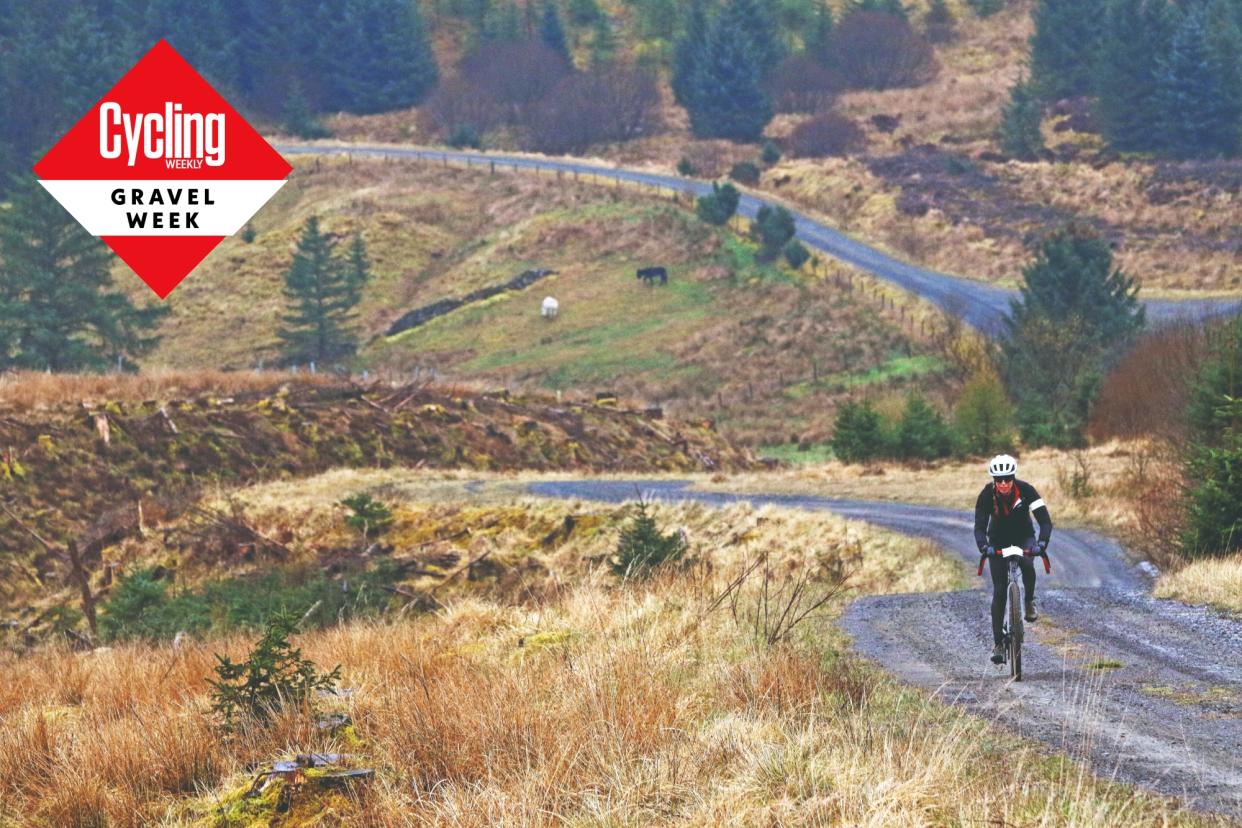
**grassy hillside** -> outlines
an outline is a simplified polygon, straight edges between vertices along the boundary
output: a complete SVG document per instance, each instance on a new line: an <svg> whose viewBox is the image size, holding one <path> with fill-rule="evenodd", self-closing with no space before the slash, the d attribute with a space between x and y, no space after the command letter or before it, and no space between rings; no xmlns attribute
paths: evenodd
<svg viewBox="0 0 1242 828"><path fill-rule="evenodd" d="M319 214L323 228L345 242L356 231L364 236L376 276L365 292L358 316L364 345L350 368L403 376L427 370L445 379L590 396L601 390L664 406L673 417L714 419L725 433L755 444L824 437L836 402L856 386L897 393L914 378L936 382L941 365L919 341L829 271L795 273L783 264L756 263L754 245L728 230L705 226L686 205L553 177L442 168L427 164L300 159L291 181L254 220L255 240L229 239L170 297L163 342L144 367L242 367L275 360L282 276L306 217ZM526 290L492 297L389 339L382 334L405 311L502 282L535 267L557 272ZM646 287L635 279L635 268L658 263L671 269L667 287ZM561 301L560 315L553 323L539 317L539 303L548 294Z"/></svg>
<svg viewBox="0 0 1242 828"><path fill-rule="evenodd" d="M1092 132L1090 106L1081 101L1050 108L1043 127L1052 158L1030 163L1004 160L995 137L1003 106L1028 57L1033 0L1010 0L999 14L979 19L962 2L947 2L956 19L956 38L935 47L939 71L931 81L916 88L845 93L835 107L863 129L865 146L843 158L785 159L765 170L760 186L901 257L940 270L1007 285L1016 284L1034 239L1069 220L1087 222L1114 243L1118 264L1152 296L1218 295L1242 290L1236 266L1241 221L1242 161L1162 161L1105 152L1100 137ZM665 89L661 131L640 140L594 147L585 155L673 172L680 158L691 159L703 177L725 176L733 162L758 159L758 146L694 139L685 114ZM421 126L417 110L365 118L337 117L329 122L336 135L347 140L384 140L434 143L438 138ZM663 54L662 42L639 30L633 7L623 3L609 8L624 49L634 56ZM777 115L765 133L779 143L806 115ZM926 2L907 2L916 27L926 12ZM518 148L515 136L497 134L492 147ZM463 31L449 26L440 40L457 43ZM443 47L446 67L461 49Z"/></svg>
<svg viewBox="0 0 1242 828"><path fill-rule="evenodd" d="M209 709L215 652L243 659L253 638L236 634L184 640L177 646L129 643L86 654L50 649L18 659L0 654L8 678L0 692L0 823L60 826L100 820L119 826L157 823L207 826L336 824L703 824L834 823L889 825L965 822L1212 825L1166 800L1099 781L1074 762L1052 756L963 713L896 684L842 652L845 642L828 620L841 608L841 597L772 645L763 636L763 595L790 589L787 573L807 572L809 596L822 597L848 572L848 594L950 588L960 580L959 568L918 543L833 517L737 506L722 511L696 506L657 508L659 525L687 531L694 563L648 580L619 584L601 564L613 550L628 510L589 504L487 498L480 506L446 506L416 478L389 481L403 539L419 527L478 526L481 510L503 519L504 528L461 543L441 539L413 552L424 561L491 550L496 566L456 583L441 612L350 624L296 636L296 645L324 671L340 663L342 693L316 699L319 714L344 714L346 724L320 728L311 709L286 704L269 721L249 720L227 739ZM238 495L259 522L300 517L298 548L333 543L331 489L367 487L368 480L331 477L298 493L255 489ZM342 766L373 770L371 778L346 786L315 770L281 776L259 789L271 761L311 752L346 753ZM728 599L729 580L759 555L768 556L770 577L758 570ZM571 515L579 519L575 531L550 534Z"/></svg>

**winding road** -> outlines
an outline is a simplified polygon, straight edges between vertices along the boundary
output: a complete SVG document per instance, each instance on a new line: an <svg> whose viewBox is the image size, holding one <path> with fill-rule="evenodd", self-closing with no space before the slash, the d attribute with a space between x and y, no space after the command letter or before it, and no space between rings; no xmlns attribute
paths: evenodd
<svg viewBox="0 0 1242 828"><path fill-rule="evenodd" d="M893 257L793 209L797 235L806 245L894 284L929 301L986 334L998 335L1018 291L924 269ZM443 161L518 169L539 169L606 177L698 195L711 193L711 182L639 170L593 165L562 159L411 147L349 144L276 144L276 149L285 155L330 154ZM1145 300L1149 322L1159 325L1185 320L1203 320L1242 311L1242 298L1173 301ZM743 194L737 210L751 219L766 202L750 194Z"/></svg>
<svg viewBox="0 0 1242 828"><path fill-rule="evenodd" d="M1128 555L1116 542L1087 531L1057 528L1050 547L1053 574L1039 576L1040 621L1029 625L1024 651L1024 682L1016 683L988 661L991 641L986 577L977 579L980 588L960 592L862 597L852 603L841 621L859 651L907 682L1089 763L1097 774L1184 798L1192 807L1242 819L1242 620L1149 596L1153 567ZM640 490L645 498L671 501L692 500L719 506L741 501L831 512L932 541L943 549L959 551L974 577L973 513L929 506L777 494L740 494L694 491L687 481L578 481L531 482L527 491L537 496L615 502L631 501Z"/></svg>

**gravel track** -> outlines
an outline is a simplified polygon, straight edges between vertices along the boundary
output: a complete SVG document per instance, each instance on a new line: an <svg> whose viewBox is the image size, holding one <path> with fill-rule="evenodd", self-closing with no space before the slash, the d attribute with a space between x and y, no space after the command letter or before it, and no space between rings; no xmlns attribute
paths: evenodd
<svg viewBox="0 0 1242 828"><path fill-rule="evenodd" d="M922 268L900 260L793 209L797 237L811 247L890 282L925 299L989 335L999 334L1017 291ZM639 170L595 165L541 157L397 146L277 144L275 149L286 155L342 154L363 157L407 158L520 168L558 170L563 172L598 175L700 195L711 193L711 182ZM1242 311L1242 298L1178 300L1145 300L1149 321L1158 325L1182 321L1206 320ZM751 218L768 202L745 193L740 200L737 212Z"/></svg>
<svg viewBox="0 0 1242 828"><path fill-rule="evenodd" d="M1052 576L1039 572L1040 621L1027 625L1023 682L1010 682L1007 670L992 666L987 577L975 579L979 588L949 593L877 596L855 599L841 620L857 650L903 680L1090 764L1097 774L1184 798L1191 807L1242 819L1242 619L1149 596L1152 568L1130 557L1116 542L1089 531L1057 528L1051 544ZM741 501L831 512L928 539L947 550L959 551L973 578L976 562L971 513L927 506L792 495L747 495L689 490L687 481L587 481L532 482L527 490L538 496L621 502L637 498L697 501L719 506Z"/></svg>

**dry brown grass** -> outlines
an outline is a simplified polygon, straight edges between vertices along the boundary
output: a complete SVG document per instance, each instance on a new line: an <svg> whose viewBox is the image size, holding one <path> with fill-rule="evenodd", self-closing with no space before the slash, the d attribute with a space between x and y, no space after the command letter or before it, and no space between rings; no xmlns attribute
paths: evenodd
<svg viewBox="0 0 1242 828"><path fill-rule="evenodd" d="M1226 557L1198 559L1180 569L1162 576L1153 593L1158 597L1174 599L1189 604L1206 604L1235 613L1242 613L1242 553Z"/></svg>
<svg viewBox="0 0 1242 828"><path fill-rule="evenodd" d="M1156 444L1145 441L1112 441L1077 452L1043 448L1019 454L1019 477L1032 483L1047 501L1055 523L1085 526L1112 533L1132 535L1139 526L1135 493L1144 485L1159 484L1166 476L1171 458ZM700 482L699 488L798 493L886 501L908 501L913 496L926 504L971 511L980 490L988 481L985 459L967 459L925 464L908 463L848 464L837 461L777 471L735 475L722 482ZM1086 472L1085 493L1073 478Z"/></svg>
<svg viewBox="0 0 1242 828"><path fill-rule="evenodd" d="M900 589L943 588L944 581L901 582L906 562L929 557L920 544L832 518L739 506L720 512L690 505L658 508L661 523L688 526L705 561L685 571L619 587L596 566L547 603L517 606L463 596L437 614L391 623L354 625L297 637L304 654L325 668L340 663L350 695L327 702L352 716L353 733L333 738L311 728L305 711L287 708L268 725L247 727L236 740L222 741L206 712L213 651L242 657L249 643L238 637L173 649L131 645L88 653L47 650L23 657L0 656L6 680L0 688L0 812L32 825L228 824L251 762L313 750L348 750L378 775L356 798L337 796L319 804L298 802L284 819L255 805L240 824L303 824L302 819L367 825L776 824L912 825L1001 821L1011 824L1200 824L1169 801L1100 783L1080 766L1053 760L977 720L893 684L840 652L841 637L821 621L807 623L789 643L769 649L713 599L740 563L764 549L795 571L833 562L855 567L862 590L883 582ZM532 515L581 508L574 504L531 504ZM898 562L896 573L869 569L872 556ZM957 577L957 565L934 557L950 580ZM516 533L509 541L513 553L532 538ZM755 601L759 584L747 584L741 601ZM1011 772L998 777L992 770L1003 756ZM595 547L589 541L574 553L586 561Z"/></svg>

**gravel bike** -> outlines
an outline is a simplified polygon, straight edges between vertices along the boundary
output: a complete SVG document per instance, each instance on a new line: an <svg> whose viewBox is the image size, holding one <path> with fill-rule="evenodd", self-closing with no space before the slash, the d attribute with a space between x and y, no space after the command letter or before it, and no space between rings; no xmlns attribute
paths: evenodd
<svg viewBox="0 0 1242 828"><path fill-rule="evenodd" d="M1023 556L1038 555L1043 558L1045 572L1050 574L1050 564L1046 554L1028 551L1018 546L1009 546L997 551L997 554L1004 558L1008 565L1008 579L1006 605L1006 613L1002 628L1002 644L1004 645L1011 678L1016 681L1022 681L1022 668L1021 649L1024 635L1022 581L1020 562ZM980 558L977 575L982 577L986 554Z"/></svg>

